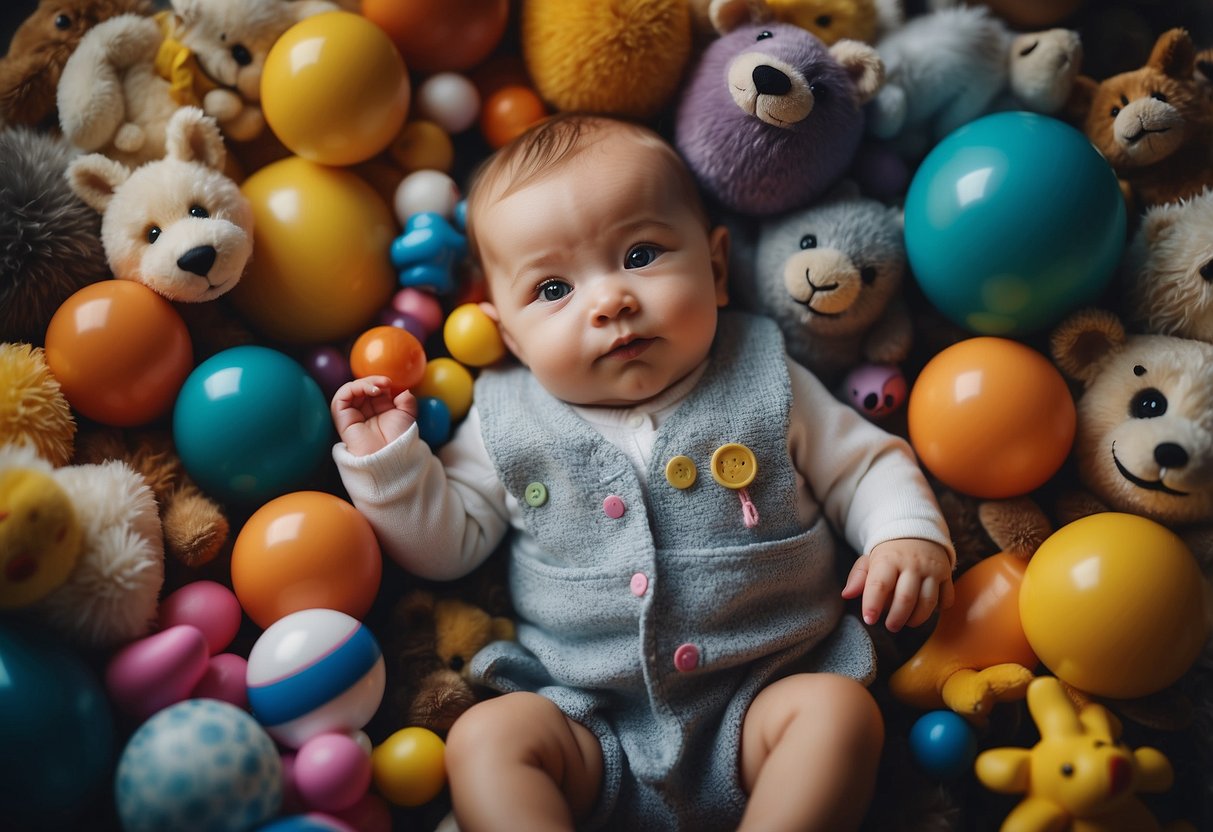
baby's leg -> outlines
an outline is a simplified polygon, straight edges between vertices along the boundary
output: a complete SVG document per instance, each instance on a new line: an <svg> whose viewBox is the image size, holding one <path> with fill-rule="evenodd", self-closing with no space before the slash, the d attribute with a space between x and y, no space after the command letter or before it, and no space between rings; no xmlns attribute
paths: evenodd
<svg viewBox="0 0 1213 832"><path fill-rule="evenodd" d="M572 830L575 820L585 817L597 799L603 771L601 748L595 736L585 727L567 718L551 701L534 693L511 693L476 704L456 720L449 733L445 756L454 810L461 832L484 830Z"/></svg>
<svg viewBox="0 0 1213 832"><path fill-rule="evenodd" d="M745 716L741 739L741 781L750 797L740 830L845 830L859 827L872 795L883 738L883 720L874 699L860 683L846 677L825 673L794 675L773 683L758 695Z"/></svg>

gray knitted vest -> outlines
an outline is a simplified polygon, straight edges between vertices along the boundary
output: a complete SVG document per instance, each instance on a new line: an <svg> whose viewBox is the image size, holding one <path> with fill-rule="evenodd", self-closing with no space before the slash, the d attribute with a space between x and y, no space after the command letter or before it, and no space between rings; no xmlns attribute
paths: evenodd
<svg viewBox="0 0 1213 832"><path fill-rule="evenodd" d="M791 398L783 342L775 324L764 318L723 311L708 368L699 383L657 433L645 493L628 458L566 405L551 397L524 368L484 372L474 390L487 450L505 486L523 507L525 528L545 553L539 559L512 551L509 582L519 622L517 643L499 642L483 650L473 661L473 675L498 690L534 690L554 700L568 716L591 728L602 743L606 773L594 822L615 828L704 829L734 827L745 804L737 773L740 726L747 707L764 684L795 670L830 670L868 681L875 673L871 643L854 618L838 627L842 611L831 534L823 519L801 528L796 509L797 478L786 446ZM739 491L719 485L710 473L713 453L727 443L739 443L752 451L757 475L744 491L759 513L757 526L746 527ZM666 477L667 462L678 455L691 459L697 474L690 487L676 488Z"/></svg>

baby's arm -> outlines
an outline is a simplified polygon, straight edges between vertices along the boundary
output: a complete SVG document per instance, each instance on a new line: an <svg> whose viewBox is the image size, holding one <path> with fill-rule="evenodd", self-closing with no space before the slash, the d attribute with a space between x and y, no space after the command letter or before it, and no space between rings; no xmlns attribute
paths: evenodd
<svg viewBox="0 0 1213 832"><path fill-rule="evenodd" d="M951 606L954 596L951 559L947 550L936 542L912 538L904 538L885 541L873 547L870 553L859 557L852 568L842 592L844 598L856 598L862 593L862 617L867 624L874 624L887 606L886 628L895 633L905 625L918 626L927 620L938 604L942 609Z"/></svg>

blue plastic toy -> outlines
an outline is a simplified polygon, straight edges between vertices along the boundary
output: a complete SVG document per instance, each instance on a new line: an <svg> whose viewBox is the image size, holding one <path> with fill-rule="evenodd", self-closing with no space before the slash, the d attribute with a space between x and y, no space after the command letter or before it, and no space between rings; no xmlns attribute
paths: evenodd
<svg viewBox="0 0 1213 832"><path fill-rule="evenodd" d="M929 776L940 781L954 780L972 769L977 750L977 742L973 730L963 717L950 710L939 710L926 713L916 721L909 735L910 750L919 767Z"/></svg>
<svg viewBox="0 0 1213 832"><path fill-rule="evenodd" d="M400 285L404 287L427 287L439 294L449 294L455 290L454 268L468 253L466 237L454 228L445 217L435 212L419 212L409 217L405 225L404 232L391 243L390 256L393 267L398 270Z"/></svg>
<svg viewBox="0 0 1213 832"><path fill-rule="evenodd" d="M442 399L434 397L420 397L417 402L419 407L417 421L420 436L431 448L436 449L447 442L450 438L452 426L452 419L449 407Z"/></svg>
<svg viewBox="0 0 1213 832"><path fill-rule="evenodd" d="M979 334L1013 336L1038 331L1055 323L1069 311L1096 300L1113 273L1125 245L1126 209L1114 172L1081 132L1053 118L1025 112L1002 112L978 119L948 135L928 154L915 173L905 201L905 242L910 266L925 295L939 311L964 328Z"/></svg>
<svg viewBox="0 0 1213 832"><path fill-rule="evenodd" d="M328 404L316 381L296 361L276 350L259 346L239 346L219 353L198 365L184 383L174 406L173 423L174 443L187 471L205 491L221 499L257 504L300 487L328 454L333 439Z"/></svg>

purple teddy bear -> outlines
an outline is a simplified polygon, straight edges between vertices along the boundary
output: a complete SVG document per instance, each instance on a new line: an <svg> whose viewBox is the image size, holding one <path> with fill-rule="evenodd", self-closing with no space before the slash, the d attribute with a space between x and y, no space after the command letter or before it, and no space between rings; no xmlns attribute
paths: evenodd
<svg viewBox="0 0 1213 832"><path fill-rule="evenodd" d="M710 43L693 71L678 107L675 128L675 144L706 191L730 209L749 215L771 215L808 205L838 180L850 166L864 132L862 105L875 94L883 80L883 65L875 49L855 40L842 40L828 48L820 39L795 25L773 22L742 24Z"/></svg>

